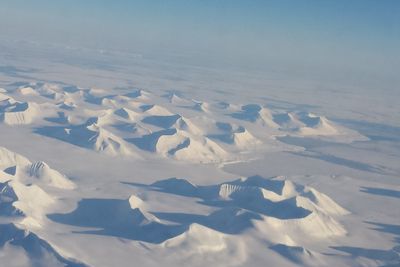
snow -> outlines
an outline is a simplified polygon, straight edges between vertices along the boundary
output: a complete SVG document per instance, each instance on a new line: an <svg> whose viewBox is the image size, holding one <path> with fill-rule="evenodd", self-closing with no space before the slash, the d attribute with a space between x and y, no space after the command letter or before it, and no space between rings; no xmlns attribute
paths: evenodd
<svg viewBox="0 0 400 267"><path fill-rule="evenodd" d="M347 85L325 85L327 89L316 92L313 82L284 79L266 79L263 74L217 70L209 70L187 66L157 64L145 58L137 58L136 64L123 63L117 71L93 69L41 60L32 56L23 61L7 60L9 65L34 66L42 68L23 77L0 73L0 124L0 262L12 266L133 266L252 266L396 266L400 263L399 244L400 229L398 204L400 188L399 181L400 134L398 96L396 90L381 94L369 88L352 87L350 91ZM181 80L168 79L178 75L188 78ZM385 105L371 105L379 98ZM106 58L110 63L118 64L118 60Z"/></svg>

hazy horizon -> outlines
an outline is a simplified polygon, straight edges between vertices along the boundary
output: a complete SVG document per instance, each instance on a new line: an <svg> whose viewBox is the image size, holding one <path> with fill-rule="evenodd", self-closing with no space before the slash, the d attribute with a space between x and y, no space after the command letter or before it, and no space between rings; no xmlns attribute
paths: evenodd
<svg viewBox="0 0 400 267"><path fill-rule="evenodd" d="M400 3L396 1L301 1L167 1L80 1L15 1L4 0L0 12L0 20L2 37L8 40L26 40L42 43L58 44L104 50L121 51L151 55L171 55L183 57L194 64L246 67L252 69L296 69L331 72L341 75L349 71L355 71L365 76L373 74L384 79L396 79L400 60L400 41L399 24Z"/></svg>

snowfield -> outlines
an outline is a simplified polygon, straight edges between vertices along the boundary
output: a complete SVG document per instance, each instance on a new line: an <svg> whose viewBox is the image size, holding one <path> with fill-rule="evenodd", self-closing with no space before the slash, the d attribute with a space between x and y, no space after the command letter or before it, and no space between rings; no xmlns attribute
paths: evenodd
<svg viewBox="0 0 400 267"><path fill-rule="evenodd" d="M133 68L121 63L118 70L80 67L29 57L24 61L5 62L19 66L12 71L0 70L0 223L0 266L140 266L400 266L400 108L395 102L399 99L398 89L381 96L387 99L387 106L370 108L377 96L371 89L355 88L354 94L344 97L347 87L338 85L338 92L326 89L318 95L311 84L282 83L279 79L266 80L261 77L215 70L188 68L182 73L179 68L165 68L141 57ZM23 72L33 61L40 70ZM302 95L294 95L293 90L303 91ZM144 66L154 64L151 72Z"/></svg>

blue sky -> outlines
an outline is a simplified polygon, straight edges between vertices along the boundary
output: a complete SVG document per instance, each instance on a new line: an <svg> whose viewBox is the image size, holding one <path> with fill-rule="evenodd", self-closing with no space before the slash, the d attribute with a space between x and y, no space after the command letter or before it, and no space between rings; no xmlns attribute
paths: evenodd
<svg viewBox="0 0 400 267"><path fill-rule="evenodd" d="M366 68L372 71L392 73L395 67L399 67L400 55L400 0L278 0L274 1L262 0L172 0L168 1L134 0L34 0L1 0L0 5L0 33L3 37L48 42L53 42L107 49L138 51L149 53L175 53L189 54L205 60L227 59L251 65L259 66L278 63L284 66L317 66L322 64L336 68Z"/></svg>

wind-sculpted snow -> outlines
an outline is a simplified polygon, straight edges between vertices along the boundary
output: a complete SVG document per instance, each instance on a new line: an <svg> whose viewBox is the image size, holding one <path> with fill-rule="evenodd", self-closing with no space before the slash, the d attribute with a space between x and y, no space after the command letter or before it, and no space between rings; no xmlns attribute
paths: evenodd
<svg viewBox="0 0 400 267"><path fill-rule="evenodd" d="M38 105L36 103L24 102L18 102L11 98L0 101L0 121L1 121L9 125L13 125L28 124L32 122L39 111Z"/></svg>
<svg viewBox="0 0 400 267"><path fill-rule="evenodd" d="M57 188L63 190L70 190L76 187L67 177L52 169L45 162L37 162L33 163L24 157L8 150L4 148L0 147L0 249L9 246L17 248L20 254L18 259L13 259L3 256L2 262L12 261L18 266L87 266L74 260L64 257L46 241L37 236L33 231L40 229L45 227L46 221L45 217L48 209L55 205L57 201L56 197L46 192L45 189Z"/></svg>
<svg viewBox="0 0 400 267"><path fill-rule="evenodd" d="M45 162L33 162L33 163L26 158L18 154L8 150L0 146L0 173L3 175L0 177L0 181L8 181L8 180L21 182L27 184L34 184L39 183L46 186L54 187L64 189L72 189L75 187L74 183L65 176L55 170L50 168Z"/></svg>
<svg viewBox="0 0 400 267"><path fill-rule="evenodd" d="M24 157L8 150L4 148L0 147L0 204L2 213L9 216L14 215L22 216L21 224L33 227L42 227L47 208L54 204L56 201L55 197L46 192L44 189L49 188L56 188L64 190L70 190L75 188L75 184L66 177L55 170L51 169L45 162L35 162L33 163Z"/></svg>
<svg viewBox="0 0 400 267"><path fill-rule="evenodd" d="M265 98L232 98L221 94L221 98L200 98L201 94L189 96L177 90L147 90L135 88L90 88L54 82L19 82L5 86L7 90L0 90L0 145L22 153L30 159L0 146L0 264L17 260L15 266L166 266L381 266L398 263L398 225L379 224L380 229L372 229L369 224L377 225L381 214L394 214L400 188L382 188L373 183L362 183L364 175L369 179L387 179L386 174L397 175L396 169L384 168L383 148L374 152L381 163L359 162L334 151L339 148L356 150L359 156L370 149L365 144L369 139L355 130L346 127L320 109L305 105L280 105ZM387 247L371 249L360 247L363 239L376 240ZM391 244L383 242L380 233L395 236ZM383 204L390 207L383 212L376 207ZM394 154L395 148L384 148Z"/></svg>
<svg viewBox="0 0 400 267"><path fill-rule="evenodd" d="M91 149L99 152L103 152L109 155L133 155L133 153L126 142L121 138L101 127L101 121L96 118L93 120L89 120L85 123L81 125L76 125L68 127L60 127L56 126L52 127L43 127L37 130L37 133L62 140L80 147Z"/></svg>
<svg viewBox="0 0 400 267"><path fill-rule="evenodd" d="M78 233L87 234L113 236L140 241L144 241L152 243L160 243L184 231L184 227L162 224L155 216L144 211L139 207L135 207L137 199L130 198L124 200L114 199L82 199L78 204L76 209L72 212L68 214L50 214L49 218L59 223L72 225L89 228L99 228L99 230L91 230L81 231Z"/></svg>
<svg viewBox="0 0 400 267"><path fill-rule="evenodd" d="M212 213L200 220L208 226L217 230L228 233L236 233L244 230L246 226L252 225L252 220L259 221L260 227L264 224L288 233L295 229L302 232L306 235L318 237L341 235L347 233L341 224L336 221L334 217L348 214L348 212L325 195L312 188L297 185L280 177L267 179L256 176L212 186L199 186L191 184L185 180L173 178L151 184L150 189L168 193L198 198L202 199L199 203L209 206L217 207L221 210ZM181 220L185 221L185 214L179 215L173 215L163 214L162 217Z"/></svg>
<svg viewBox="0 0 400 267"><path fill-rule="evenodd" d="M345 227L337 220L350 213L335 203L332 199L310 187L296 184L282 177L276 177L268 179L258 176L255 176L215 185L202 186L191 183L184 179L173 178L158 181L149 185L139 184L130 184L139 190L139 194L147 195L150 191L173 197L178 196L195 199L201 205L213 208L211 213L179 213L166 210L159 212L153 211L150 203L136 195L132 195L127 199L83 199L77 203L77 207L69 213L48 214L49 219L59 223L80 227L79 234L111 236L156 244L165 249L173 247L176 253L187 257L195 252L206 255L211 255L215 253L226 253L231 249L240 249L243 254L244 245L240 240L240 235L245 232L254 231L259 235L264 235L266 231L272 231L289 240L286 246L291 246L295 241L299 248L287 248L282 245L271 246L271 249L281 253L284 248L294 252L287 253L290 260L303 257L309 261L309 252L301 246L303 239L312 240L323 240L329 237L342 236L346 234ZM237 242L236 246L231 247L230 242ZM153 194L153 198L158 199L157 195Z"/></svg>
<svg viewBox="0 0 400 267"><path fill-rule="evenodd" d="M18 249L18 257L16 257L12 258L12 255L8 255L2 256L2 263L10 262L14 266L49 266L83 267L88 266L78 261L64 257L52 247L49 243L42 239L32 232L18 228L15 224L9 224L0 224L0 249L6 247L13 247ZM7 267L12 265L3 265Z"/></svg>
<svg viewBox="0 0 400 267"><path fill-rule="evenodd" d="M297 151L299 148L285 144L275 138L283 135L325 137L337 141L349 142L364 139L361 135L336 124L324 117L302 111L284 113L280 110L269 109L268 105L250 104L215 103L189 99L175 93L160 96L143 90L137 89L120 94L109 94L106 89L90 88L80 88L76 86L61 86L57 84L32 83L2 94L4 99L0 107L1 120L8 124L35 124L34 131L39 134L61 140L80 147L115 156L121 155L139 158L141 153L137 148L150 152L156 156L171 158L177 160L204 163L217 162L244 161L256 157L254 151Z"/></svg>

